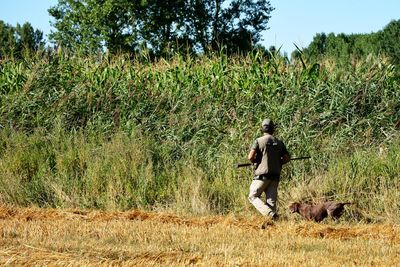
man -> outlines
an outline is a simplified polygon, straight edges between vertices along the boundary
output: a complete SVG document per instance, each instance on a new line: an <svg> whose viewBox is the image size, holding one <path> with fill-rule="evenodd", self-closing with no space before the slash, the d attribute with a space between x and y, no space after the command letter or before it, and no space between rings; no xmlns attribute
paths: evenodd
<svg viewBox="0 0 400 267"><path fill-rule="evenodd" d="M273 135L275 128L273 121L269 119L265 119L262 123L262 128L263 136L256 139L253 144L249 153L248 158L254 165L254 177L250 186L250 190L248 199L261 214L268 218L261 228L264 228L278 218L276 211L277 192L282 165L288 163L290 160L290 156L283 142L275 137ZM264 202L259 198L263 192L266 194L266 202Z"/></svg>

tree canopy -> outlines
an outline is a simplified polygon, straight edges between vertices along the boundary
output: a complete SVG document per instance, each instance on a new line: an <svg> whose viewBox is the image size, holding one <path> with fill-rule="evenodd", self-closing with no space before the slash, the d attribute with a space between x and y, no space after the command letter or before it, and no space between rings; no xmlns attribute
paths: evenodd
<svg viewBox="0 0 400 267"><path fill-rule="evenodd" d="M84 49L90 52L106 49L112 53L121 52L133 52L146 48L157 54L163 54L171 51L188 50L193 53L214 51L224 49L229 53L243 52L250 51L261 39L262 32L268 29L267 25L270 18L270 13L274 10L269 1L263 0L145 0L138 1L121 0L59 0L57 5L49 9L49 14L55 18L53 25L57 31L51 33L50 38L64 47Z"/></svg>
<svg viewBox="0 0 400 267"><path fill-rule="evenodd" d="M24 23L23 25L17 24L15 27L4 22L0 20L0 58L2 58L9 55L20 56L23 51L36 51L43 47L44 47L43 33L39 30L33 28L29 22Z"/></svg>
<svg viewBox="0 0 400 267"><path fill-rule="evenodd" d="M307 58L312 61L317 61L323 57L329 57L334 59L338 62L342 62L346 64L353 58L360 58L368 56L370 54L378 55L379 54L386 56L390 59L393 64L400 64L400 20L393 20L381 30L375 33L363 34L346 34L342 33L338 34L331 33L327 34L323 33L319 33L314 36L313 40L307 48L303 51Z"/></svg>

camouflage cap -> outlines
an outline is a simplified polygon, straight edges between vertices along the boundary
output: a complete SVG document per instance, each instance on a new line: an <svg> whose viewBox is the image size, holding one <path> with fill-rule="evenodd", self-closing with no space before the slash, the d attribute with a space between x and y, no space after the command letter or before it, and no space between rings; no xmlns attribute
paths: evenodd
<svg viewBox="0 0 400 267"><path fill-rule="evenodd" d="M267 118L268 119L264 119L262 123L262 131L265 132L269 132L274 131L275 126L272 120Z"/></svg>

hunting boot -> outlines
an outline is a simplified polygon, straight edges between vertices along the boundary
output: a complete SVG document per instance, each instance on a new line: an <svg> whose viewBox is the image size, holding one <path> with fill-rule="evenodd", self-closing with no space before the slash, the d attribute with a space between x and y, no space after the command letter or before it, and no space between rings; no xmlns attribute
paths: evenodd
<svg viewBox="0 0 400 267"><path fill-rule="evenodd" d="M275 213L272 217L268 216L264 222L261 227L261 229L265 229L269 227L274 226L275 222L279 219L279 216L276 214Z"/></svg>
<svg viewBox="0 0 400 267"><path fill-rule="evenodd" d="M272 218L268 217L263 223L261 226L261 229L265 229L274 225L274 220L273 222Z"/></svg>

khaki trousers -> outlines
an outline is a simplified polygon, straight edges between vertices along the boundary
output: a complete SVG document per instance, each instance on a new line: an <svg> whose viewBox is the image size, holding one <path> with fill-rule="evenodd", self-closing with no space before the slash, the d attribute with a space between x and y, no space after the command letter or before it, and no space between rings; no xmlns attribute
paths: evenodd
<svg viewBox="0 0 400 267"><path fill-rule="evenodd" d="M276 213L276 208L277 192L278 188L279 180L269 179L263 180L253 180L250 186L250 190L248 198L250 202L262 215L273 217ZM266 196L266 202L262 201L259 196L264 192Z"/></svg>

